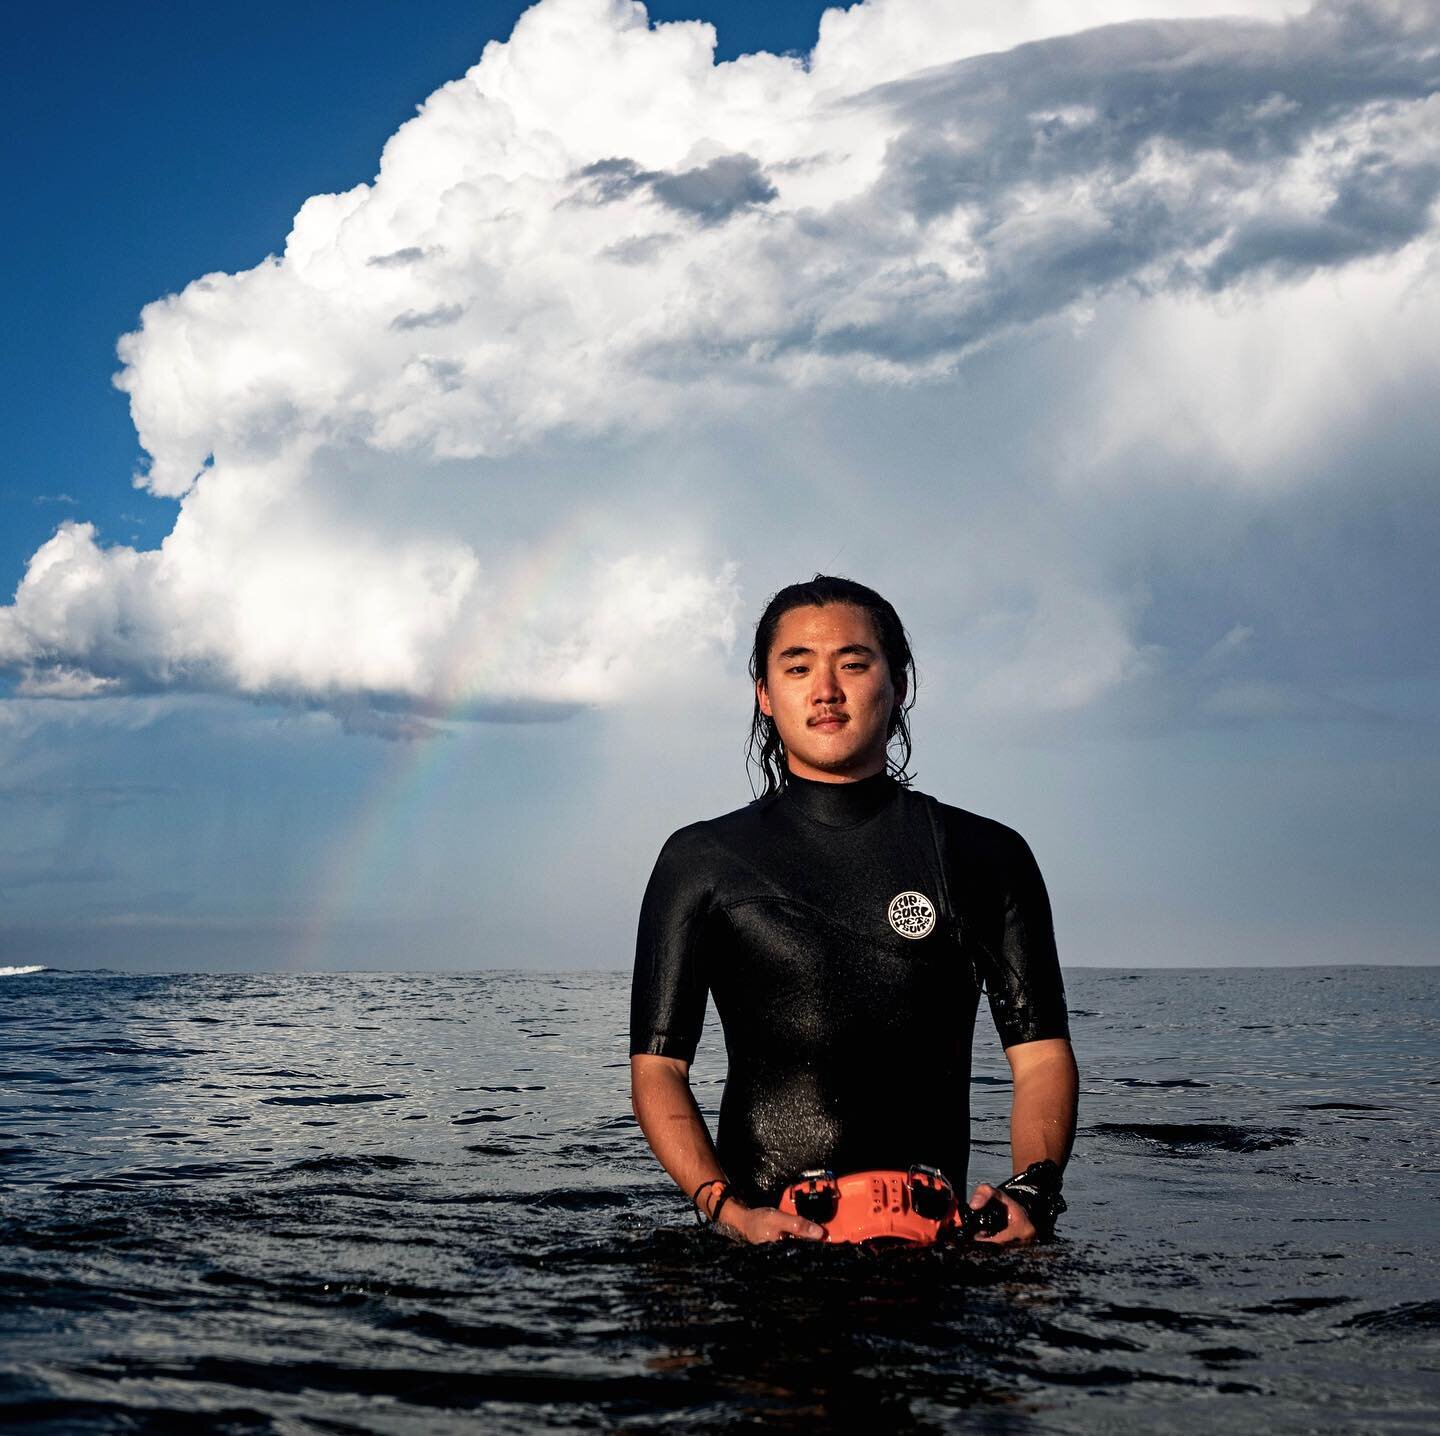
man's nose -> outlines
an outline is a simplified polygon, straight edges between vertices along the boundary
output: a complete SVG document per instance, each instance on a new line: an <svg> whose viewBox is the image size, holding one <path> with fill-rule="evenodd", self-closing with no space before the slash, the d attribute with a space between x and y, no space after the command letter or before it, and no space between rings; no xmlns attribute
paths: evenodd
<svg viewBox="0 0 1440 1436"><path fill-rule="evenodd" d="M819 705L844 701L844 693L837 674L829 670L816 669L811 698L812 703Z"/></svg>

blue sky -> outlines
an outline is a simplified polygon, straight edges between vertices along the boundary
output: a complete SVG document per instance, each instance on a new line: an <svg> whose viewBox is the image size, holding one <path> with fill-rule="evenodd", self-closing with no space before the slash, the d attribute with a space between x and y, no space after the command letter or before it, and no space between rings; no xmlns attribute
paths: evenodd
<svg viewBox="0 0 1440 1436"><path fill-rule="evenodd" d="M1205 0L968 7L880 0L831 16L812 59L724 62L759 49L809 55L822 6L700 5L719 37L668 24L696 7L651 4L649 29L601 0L544 0L508 38L523 5L91 6L29 16L6 55L7 164L25 221L4 230L13 315L5 362L0 625L0 961L141 966L625 966L638 890L669 829L743 801L744 635L769 590L816 569L847 571L891 593L914 632L923 680L916 726L920 787L1022 828L1051 880L1062 949L1079 962L1433 961L1436 776L1437 303L1435 6L1208 5Z"/></svg>
<svg viewBox="0 0 1440 1436"><path fill-rule="evenodd" d="M7 162L25 223L8 225L0 239L6 273L24 278L11 295L11 334L26 337L3 350L4 525L0 535L0 582L8 595L59 517L81 509L111 538L153 547L168 529L173 512L124 482L142 460L124 397L111 387L117 337L135 326L142 306L209 271L242 269L281 248L295 212L308 196L369 180L384 142L430 92L474 63L488 40L505 37L526 6L521 0L374 0L296 5L267 0L197 5L165 0L139 7L92 3L34 8L7 29L0 108ZM758 48L809 49L823 4L796 0L785 5L733 4L717 8L717 59ZM662 1L648 8L655 19L686 18L694 7Z"/></svg>

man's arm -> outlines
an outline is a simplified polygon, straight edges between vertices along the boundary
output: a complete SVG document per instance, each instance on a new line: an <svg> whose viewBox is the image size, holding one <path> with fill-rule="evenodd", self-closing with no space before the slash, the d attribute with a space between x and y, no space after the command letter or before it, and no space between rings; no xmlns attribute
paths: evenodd
<svg viewBox="0 0 1440 1436"><path fill-rule="evenodd" d="M711 1139L694 1097L688 1077L690 1063L682 1059L639 1054L631 1057L632 1106L639 1125L656 1156L676 1184L688 1197L705 1182L725 1180ZM824 1237L823 1227L772 1208L748 1208L737 1195L725 1201L719 1224L751 1243L767 1242L789 1237L816 1239ZM720 1194L718 1185L700 1194L701 1205L708 1216Z"/></svg>
<svg viewBox="0 0 1440 1436"><path fill-rule="evenodd" d="M1069 1157L1074 1137L1078 1096L1078 1072L1070 1042L1065 1038L1051 1038L1016 1044L1004 1049L1013 1077L1011 1120L1012 1171L1021 1172L1033 1163L1048 1159L1063 1169ZM987 1184L981 1183L970 1200L970 1207L979 1209L997 1195L1009 1212L1008 1224L1000 1233L976 1239L999 1244L1034 1241L1037 1231L1021 1204Z"/></svg>
<svg viewBox="0 0 1440 1436"><path fill-rule="evenodd" d="M1048 1159L1063 1169L1069 1157L1074 1138L1078 1095L1078 1071L1069 1039L1057 1038L1018 1044L1005 1050L1013 1078L1011 1121L1012 1171L1019 1172L1035 1162Z"/></svg>

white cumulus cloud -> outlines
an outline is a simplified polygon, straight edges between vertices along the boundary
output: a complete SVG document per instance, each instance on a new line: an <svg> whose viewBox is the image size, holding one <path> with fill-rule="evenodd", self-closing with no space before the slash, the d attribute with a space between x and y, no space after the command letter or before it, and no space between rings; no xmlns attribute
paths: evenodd
<svg viewBox="0 0 1440 1436"><path fill-rule="evenodd" d="M766 452L765 417L845 392L947 383L1016 335L1084 321L1102 304L1203 306L1432 248L1440 169L1434 0L1325 0L1311 8L1253 1L1239 20L1211 0L953 5L946 0L878 0L826 15L809 59L759 54L716 66L713 29L699 22L653 26L631 0L543 0L388 141L374 183L306 201L281 253L240 274L210 274L150 306L120 347L125 392L149 463L137 482L180 505L174 528L157 550L104 545L91 524L67 521L33 557L12 605L0 610L0 659L37 695L192 689L339 706L516 717L609 698L654 669L650 657L731 640L743 513L770 513L764 465L742 458L703 493L685 477L685 437L703 425L726 424L737 456ZM982 705L1082 706L1145 666L1133 599L1056 580L1063 558L1026 576L1010 645L975 682ZM1140 414L1096 443L1123 447L1146 429ZM1266 421L1234 440L1247 453L1279 432Z"/></svg>

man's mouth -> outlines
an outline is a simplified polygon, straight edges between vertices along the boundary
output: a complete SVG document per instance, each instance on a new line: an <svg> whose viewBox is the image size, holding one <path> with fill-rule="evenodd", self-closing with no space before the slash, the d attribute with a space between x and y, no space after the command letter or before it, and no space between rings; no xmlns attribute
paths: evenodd
<svg viewBox="0 0 1440 1436"><path fill-rule="evenodd" d="M808 719L808 727L838 727L850 721L848 715L843 713L826 713Z"/></svg>

